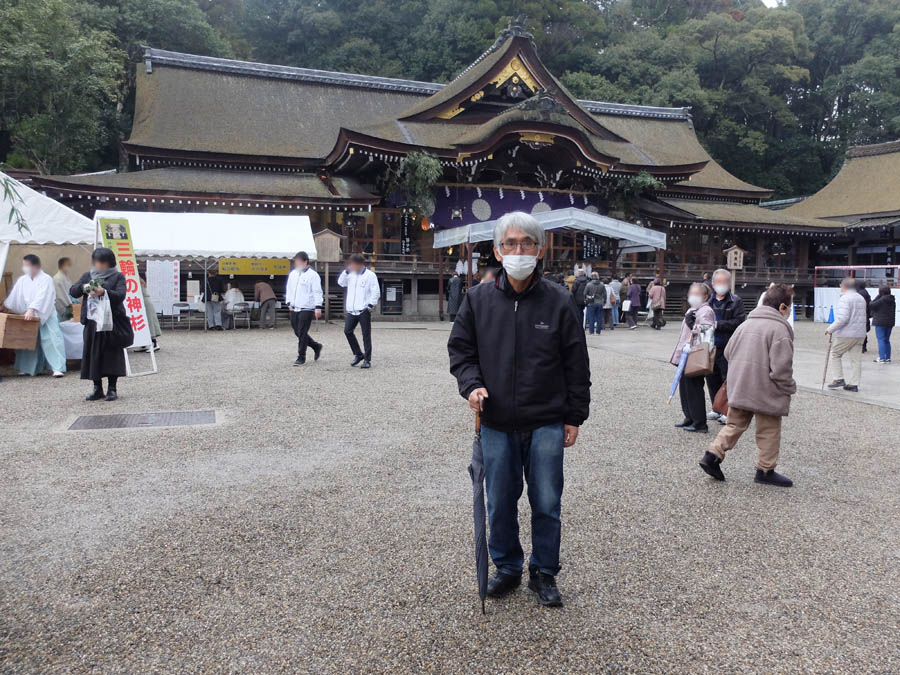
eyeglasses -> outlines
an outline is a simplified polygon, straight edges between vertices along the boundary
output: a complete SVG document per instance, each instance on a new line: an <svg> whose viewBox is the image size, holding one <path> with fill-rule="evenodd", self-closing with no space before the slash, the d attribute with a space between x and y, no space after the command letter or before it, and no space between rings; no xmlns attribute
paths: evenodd
<svg viewBox="0 0 900 675"><path fill-rule="evenodd" d="M537 242L529 239L520 241L512 240L505 240L501 242L500 247L502 254L513 254L518 248L523 253L528 254L532 254L536 252L539 246Z"/></svg>

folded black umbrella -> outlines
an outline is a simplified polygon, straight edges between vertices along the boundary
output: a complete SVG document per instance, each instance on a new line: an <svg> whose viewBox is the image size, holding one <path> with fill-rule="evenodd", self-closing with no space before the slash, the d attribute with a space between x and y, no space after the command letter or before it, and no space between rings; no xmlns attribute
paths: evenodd
<svg viewBox="0 0 900 675"><path fill-rule="evenodd" d="M472 459L468 469L472 481L473 493L473 509L475 554L478 590L482 605L482 612L485 613L485 600L487 588L488 568L488 555L486 535L486 513L484 499L484 468L481 438L481 430L480 415L476 413L476 428L472 451Z"/></svg>

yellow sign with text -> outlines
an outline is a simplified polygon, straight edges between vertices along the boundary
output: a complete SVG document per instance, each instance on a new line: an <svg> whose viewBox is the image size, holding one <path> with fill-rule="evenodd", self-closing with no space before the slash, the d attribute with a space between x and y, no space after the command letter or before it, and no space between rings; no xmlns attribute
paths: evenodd
<svg viewBox="0 0 900 675"><path fill-rule="evenodd" d="M250 275L254 276L261 275L288 275L291 270L291 264L288 259L238 258L220 258L218 265L218 271L220 275Z"/></svg>

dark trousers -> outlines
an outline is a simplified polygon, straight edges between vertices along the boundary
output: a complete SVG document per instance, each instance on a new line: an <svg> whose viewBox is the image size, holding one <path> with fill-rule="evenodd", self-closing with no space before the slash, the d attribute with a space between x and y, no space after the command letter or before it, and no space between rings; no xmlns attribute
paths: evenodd
<svg viewBox="0 0 900 675"><path fill-rule="evenodd" d="M706 376L706 383L711 403L713 402L717 393L726 379L727 375L728 364L724 355L725 345L716 344L716 355L713 373Z"/></svg>
<svg viewBox="0 0 900 675"><path fill-rule="evenodd" d="M664 308L661 307L657 308L652 308L652 321L651 326L656 329L660 329L663 324L663 314Z"/></svg>
<svg viewBox="0 0 900 675"><path fill-rule="evenodd" d="M259 310L259 328L275 328L276 306L276 302L274 298L261 303Z"/></svg>
<svg viewBox="0 0 900 675"><path fill-rule="evenodd" d="M690 420L693 425L700 427L706 426L706 409L704 395L704 377L700 376L694 377L682 376L679 385L679 394L684 418Z"/></svg>
<svg viewBox="0 0 900 675"><path fill-rule="evenodd" d="M598 304L591 304L587 306L587 327L590 334L600 333L603 328L603 322L602 305Z"/></svg>
<svg viewBox="0 0 900 675"><path fill-rule="evenodd" d="M314 316L314 310L305 310L297 312L292 311L290 315L292 327L298 339L298 360L305 361L307 348L310 347L316 350L320 349L322 345L314 340L309 334L309 330Z"/></svg>
<svg viewBox="0 0 900 675"><path fill-rule="evenodd" d="M350 347L355 356L363 356L365 360L371 361L372 348L371 337L371 315L369 310L365 310L358 315L346 314L344 332ZM360 350L360 346L354 332L358 323L360 325L363 339L364 353Z"/></svg>

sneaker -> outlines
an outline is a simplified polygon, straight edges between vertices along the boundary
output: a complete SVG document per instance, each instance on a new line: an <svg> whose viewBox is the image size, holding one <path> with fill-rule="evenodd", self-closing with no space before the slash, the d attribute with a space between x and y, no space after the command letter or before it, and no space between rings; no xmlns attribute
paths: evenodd
<svg viewBox="0 0 900 675"><path fill-rule="evenodd" d="M714 420L718 420L721 415L717 412L712 410L706 414L706 419L711 421Z"/></svg>
<svg viewBox="0 0 900 675"><path fill-rule="evenodd" d="M537 593L540 604L547 607L560 607L563 603L554 576L534 569L529 569L529 581L528 585L529 589Z"/></svg>
<svg viewBox="0 0 900 675"><path fill-rule="evenodd" d="M785 476L778 473L773 470L765 471L761 469L757 469L755 475L754 482L782 487L792 487L794 482Z"/></svg>
<svg viewBox="0 0 900 675"><path fill-rule="evenodd" d="M710 476L716 480L721 481L725 481L725 478L720 466L722 460L718 456L711 452L707 451L699 463L699 466Z"/></svg>
<svg viewBox="0 0 900 675"><path fill-rule="evenodd" d="M833 389L844 387L846 383L843 379L838 379L840 380L835 380L827 385L828 388Z"/></svg>
<svg viewBox="0 0 900 675"><path fill-rule="evenodd" d="M843 388L844 390L855 393L859 391L857 385L844 385Z"/></svg>
<svg viewBox="0 0 900 675"><path fill-rule="evenodd" d="M521 582L521 575L510 575L497 571L489 580L487 586L487 596L492 597L501 597L511 592L520 586Z"/></svg>
<svg viewBox="0 0 900 675"><path fill-rule="evenodd" d="M64 377L64 373L60 371L54 370L52 373L52 377L56 378L60 378Z"/></svg>
<svg viewBox="0 0 900 675"><path fill-rule="evenodd" d="M632 326L628 329L631 330L636 330L637 328L637 326Z"/></svg>
<svg viewBox="0 0 900 675"><path fill-rule="evenodd" d="M718 416L718 422L723 425L727 425L727 416L723 414Z"/></svg>

